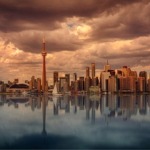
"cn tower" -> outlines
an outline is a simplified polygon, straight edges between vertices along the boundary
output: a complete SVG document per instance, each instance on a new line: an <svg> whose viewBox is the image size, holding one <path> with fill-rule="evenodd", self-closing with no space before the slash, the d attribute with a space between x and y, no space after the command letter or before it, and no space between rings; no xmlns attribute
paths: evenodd
<svg viewBox="0 0 150 150"><path fill-rule="evenodd" d="M43 58L43 66L42 79L42 91L45 92L46 84L46 64L45 60L47 53L45 49L45 39L43 39L43 46L41 54L42 54Z"/></svg>

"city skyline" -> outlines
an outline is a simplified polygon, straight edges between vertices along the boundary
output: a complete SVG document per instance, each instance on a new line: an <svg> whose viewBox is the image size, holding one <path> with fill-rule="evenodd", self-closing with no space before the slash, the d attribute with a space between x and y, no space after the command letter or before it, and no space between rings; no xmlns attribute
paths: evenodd
<svg viewBox="0 0 150 150"><path fill-rule="evenodd" d="M47 78L52 84L53 72L56 71L60 72L60 76L64 76L64 74L68 73L72 74L76 72L80 76L85 76L85 68L89 66L92 62L96 64L96 76L99 75L108 59L112 69L119 69L123 66L126 65L134 70L138 72L144 70L149 73L150 71L149 51L150 51L149 39L150 27L149 12L150 3L148 0L118 1L108 0L104 1L100 0L69 0L71 1L65 0L59 1L45 0L44 3L40 0L24 1L19 2L16 0L0 0L0 34L1 32L0 41L0 56L1 71L0 80L6 81L18 78L22 81L29 79L34 75L41 78L42 74L42 67L41 48L42 38L45 37L47 54L46 62L47 70Z"/></svg>

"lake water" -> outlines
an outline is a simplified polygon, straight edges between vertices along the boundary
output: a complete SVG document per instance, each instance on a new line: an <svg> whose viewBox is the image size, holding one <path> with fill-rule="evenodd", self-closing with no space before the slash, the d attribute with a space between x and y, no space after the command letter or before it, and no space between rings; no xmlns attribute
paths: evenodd
<svg viewBox="0 0 150 150"><path fill-rule="evenodd" d="M93 95L89 96L85 95L72 96L66 95L62 97L42 96L34 96L12 95L0 95L0 149L46 149L50 148L55 149L89 149L112 148L117 148L121 149L130 148L139 148L143 149L150 148L150 95L127 95Z"/></svg>

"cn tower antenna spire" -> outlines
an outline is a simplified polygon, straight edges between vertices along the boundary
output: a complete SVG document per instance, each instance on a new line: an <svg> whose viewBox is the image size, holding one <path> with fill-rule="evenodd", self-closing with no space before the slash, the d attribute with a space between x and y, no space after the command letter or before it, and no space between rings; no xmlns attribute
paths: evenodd
<svg viewBox="0 0 150 150"><path fill-rule="evenodd" d="M45 49L45 37L43 37L43 52L47 51Z"/></svg>

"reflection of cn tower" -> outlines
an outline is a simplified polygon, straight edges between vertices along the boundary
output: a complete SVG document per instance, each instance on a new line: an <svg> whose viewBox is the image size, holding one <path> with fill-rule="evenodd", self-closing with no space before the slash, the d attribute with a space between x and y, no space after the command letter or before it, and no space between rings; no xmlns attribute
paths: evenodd
<svg viewBox="0 0 150 150"><path fill-rule="evenodd" d="M46 67L45 58L47 54L47 53L45 49L45 41L43 38L43 46L42 53L41 53L43 57L43 67L42 80L42 91L45 92L46 82Z"/></svg>
<svg viewBox="0 0 150 150"><path fill-rule="evenodd" d="M43 135L47 135L45 121L46 123L46 101L45 96L46 95L42 96L42 107L43 121L43 128L42 133Z"/></svg>
<svg viewBox="0 0 150 150"><path fill-rule="evenodd" d="M96 101L92 101L92 111L91 118L92 116L91 120L92 118L92 123L95 123L95 111L96 105Z"/></svg>

